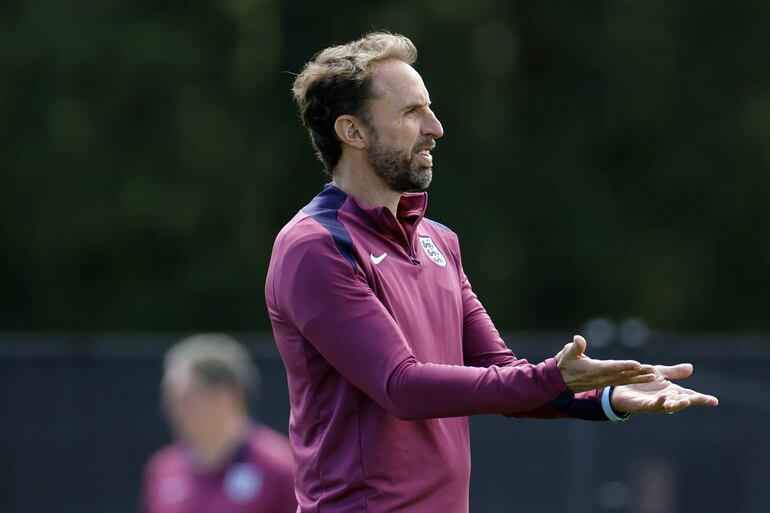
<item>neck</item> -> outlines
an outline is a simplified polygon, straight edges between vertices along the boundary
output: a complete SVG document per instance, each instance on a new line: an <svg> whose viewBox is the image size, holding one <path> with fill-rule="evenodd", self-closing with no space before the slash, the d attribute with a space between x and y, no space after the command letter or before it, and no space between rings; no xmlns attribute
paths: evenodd
<svg viewBox="0 0 770 513"><path fill-rule="evenodd" d="M221 416L217 421L217 428L213 429L190 444L190 449L197 464L207 470L217 468L229 458L244 440L248 426L248 418L244 415Z"/></svg>
<svg viewBox="0 0 770 513"><path fill-rule="evenodd" d="M396 217L398 204L401 197L401 193L394 191L386 186L380 178L376 176L367 162L351 162L342 158L335 168L332 183L349 195L353 196L363 205L369 208L383 206L387 207Z"/></svg>

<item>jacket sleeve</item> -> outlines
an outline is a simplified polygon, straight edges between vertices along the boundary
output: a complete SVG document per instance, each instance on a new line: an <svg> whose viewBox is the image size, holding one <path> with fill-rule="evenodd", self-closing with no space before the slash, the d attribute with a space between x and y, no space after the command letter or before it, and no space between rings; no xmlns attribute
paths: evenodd
<svg viewBox="0 0 770 513"><path fill-rule="evenodd" d="M505 366L473 367L418 362L397 324L369 287L359 265L357 270L337 250L332 239L323 233L296 238L281 249L280 262L268 284L268 291L282 318L293 325L319 352L336 371L393 415L402 419L433 418L488 413L522 413L539 408L549 403L567 389L553 358L534 366L522 359Z"/></svg>
<svg viewBox="0 0 770 513"><path fill-rule="evenodd" d="M489 367L494 365L502 367L518 365L523 360L517 359L513 352L506 345L485 309L473 291L470 282L463 270L458 247L455 254L461 286L463 310L463 345L464 363L470 366ZM554 418L576 418L586 420L608 420L601 406L601 390L593 390L576 394L566 389L559 396L544 406L524 412L508 412L507 415L518 417Z"/></svg>

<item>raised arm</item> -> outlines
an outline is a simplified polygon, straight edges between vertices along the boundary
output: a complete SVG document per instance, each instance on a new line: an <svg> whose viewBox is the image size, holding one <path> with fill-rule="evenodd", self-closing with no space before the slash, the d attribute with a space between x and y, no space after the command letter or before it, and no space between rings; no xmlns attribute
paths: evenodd
<svg viewBox="0 0 770 513"><path fill-rule="evenodd" d="M300 332L341 375L395 416L406 419L472 415L482 413L516 413L536 409L550 402L567 389L554 358L535 365L519 359L506 366L476 367L418 362L397 324L369 287L360 269L356 271L338 252L331 239L313 235L294 240L284 251L279 271L273 277L274 283L268 283L268 291L280 315L297 328Z"/></svg>
<svg viewBox="0 0 770 513"><path fill-rule="evenodd" d="M509 368L484 368L418 362L395 321L370 288L360 268L356 270L340 255L331 239L314 234L295 239L281 251L282 258L268 283L268 295L277 315L296 328L336 371L393 415L400 418L425 418L522 411L535 408L547 403L566 389L554 358L536 366L523 361Z"/></svg>

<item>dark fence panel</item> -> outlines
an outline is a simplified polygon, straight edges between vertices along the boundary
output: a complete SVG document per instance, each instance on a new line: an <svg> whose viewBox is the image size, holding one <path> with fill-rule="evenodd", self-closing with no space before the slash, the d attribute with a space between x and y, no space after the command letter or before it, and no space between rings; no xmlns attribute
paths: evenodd
<svg viewBox="0 0 770 513"><path fill-rule="evenodd" d="M694 410L671 416L638 416L621 425L567 421L545 421L487 416L472 418L473 470L470 508L474 513L521 512L723 513L767 512L770 494L763 477L770 474L770 378L766 370L770 361L770 341L758 337L657 335L642 350L617 347L591 353L598 356L630 357L657 363L694 362L697 371L687 384L719 396L722 404L715 410ZM141 467L152 452L171 439L158 409L158 388L163 350L180 337L169 335L136 335L42 336L8 334L0 337L0 511L15 513L136 512ZM255 410L262 421L285 432L288 416L285 375L279 358L265 336L239 336L252 350L263 377L263 395ZM555 353L566 338L563 334L516 334L506 338L519 355L536 361Z"/></svg>

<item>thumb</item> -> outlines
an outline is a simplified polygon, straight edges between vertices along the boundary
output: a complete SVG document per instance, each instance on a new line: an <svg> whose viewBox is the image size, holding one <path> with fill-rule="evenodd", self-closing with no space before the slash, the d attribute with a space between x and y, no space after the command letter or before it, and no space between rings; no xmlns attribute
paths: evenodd
<svg viewBox="0 0 770 513"><path fill-rule="evenodd" d="M566 344L562 352L562 356L571 359L575 359L579 357L585 352L586 346L586 342L584 338L578 335L573 337L573 342Z"/></svg>
<svg viewBox="0 0 770 513"><path fill-rule="evenodd" d="M579 356L585 353L587 347L587 343L584 337L576 334L573 338L573 350L575 350L575 356Z"/></svg>

